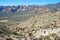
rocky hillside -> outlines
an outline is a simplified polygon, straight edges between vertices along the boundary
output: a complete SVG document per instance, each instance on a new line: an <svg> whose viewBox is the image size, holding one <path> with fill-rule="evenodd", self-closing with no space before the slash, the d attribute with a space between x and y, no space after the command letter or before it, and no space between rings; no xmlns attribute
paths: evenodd
<svg viewBox="0 0 60 40"><path fill-rule="evenodd" d="M17 24L13 25L15 24L9 26L9 28L7 25L5 26L2 25L2 23L0 27L2 26L4 26L2 28L3 29L0 29L0 39L2 40L6 40L4 39L9 40L44 40L42 39L49 40L53 40L57 39L55 40L60 40L60 12L55 12L57 13L44 13L30 18L25 22L19 23L21 24ZM4 27L4 29L3 28Z"/></svg>
<svg viewBox="0 0 60 40"><path fill-rule="evenodd" d="M48 13L37 15L39 16L32 17L28 20L27 21L22 23L22 24L19 25L22 27L51 27L56 26L60 26L59 23L60 25L60 12L55 13L51 14L53 13Z"/></svg>
<svg viewBox="0 0 60 40"><path fill-rule="evenodd" d="M32 17L25 22L23 22L20 24L19 25L13 25L13 26L11 26L9 28L10 31L14 32L14 33L11 33L15 35L20 35L21 37L24 36L24 38L26 38L27 40L31 40L31 39L33 40L36 39L36 40L41 39L42 36L42 40L43 40L43 37L45 39L45 37L47 37L48 36L48 38L46 40L49 39L49 40L56 39L58 40L60 36L60 12L54 13L53 14L51 13L40 14L40 15L34 17ZM56 37L56 36L58 36ZM56 37L56 38L55 37ZM58 37L58 38L57 37ZM22 39L23 39L23 38ZM24 40L25 40L25 39Z"/></svg>

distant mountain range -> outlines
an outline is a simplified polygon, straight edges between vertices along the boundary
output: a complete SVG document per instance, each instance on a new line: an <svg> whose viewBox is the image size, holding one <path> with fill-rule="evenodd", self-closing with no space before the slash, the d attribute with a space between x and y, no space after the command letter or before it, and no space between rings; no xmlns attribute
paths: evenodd
<svg viewBox="0 0 60 40"><path fill-rule="evenodd" d="M53 12L58 11L60 10L60 1L59 3L53 4L41 5L25 5L13 6L0 6L0 12L11 12L9 13L14 12L44 12L55 11Z"/></svg>

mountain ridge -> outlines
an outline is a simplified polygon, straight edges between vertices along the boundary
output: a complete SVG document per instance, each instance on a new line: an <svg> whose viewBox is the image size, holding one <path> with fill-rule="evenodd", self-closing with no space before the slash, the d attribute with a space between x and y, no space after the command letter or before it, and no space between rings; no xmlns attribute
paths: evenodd
<svg viewBox="0 0 60 40"><path fill-rule="evenodd" d="M55 11L60 10L60 5L59 7L60 3L60 2L58 3L53 4L41 5L27 5L29 6L25 5L13 6L0 6L0 12L11 12L9 13L14 12L38 12L42 10L43 12L43 10L47 10L51 11L53 9Z"/></svg>

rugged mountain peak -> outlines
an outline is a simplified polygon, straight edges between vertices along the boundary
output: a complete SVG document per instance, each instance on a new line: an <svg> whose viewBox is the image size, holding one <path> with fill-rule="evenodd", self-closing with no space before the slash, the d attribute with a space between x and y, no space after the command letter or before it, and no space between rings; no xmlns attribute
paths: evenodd
<svg viewBox="0 0 60 40"><path fill-rule="evenodd" d="M60 2L55 4L42 5L25 5L13 6L0 6L0 12L11 12L9 13L14 12L40 12L44 10L44 11L48 9L49 11L52 10L55 12L56 11L60 10Z"/></svg>

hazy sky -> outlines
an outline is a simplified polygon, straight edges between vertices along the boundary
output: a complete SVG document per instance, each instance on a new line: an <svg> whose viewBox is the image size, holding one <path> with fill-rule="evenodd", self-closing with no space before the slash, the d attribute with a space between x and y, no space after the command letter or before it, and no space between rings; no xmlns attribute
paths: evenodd
<svg viewBox="0 0 60 40"><path fill-rule="evenodd" d="M32 4L41 5L47 4L51 4L55 3L60 2L60 0L0 0L0 6L3 5L3 6L14 5L34 5Z"/></svg>

